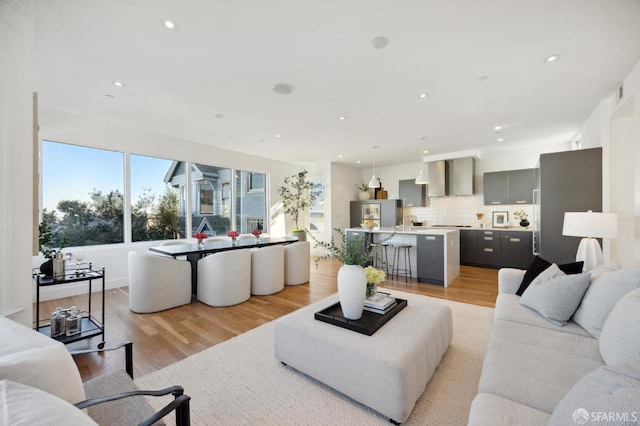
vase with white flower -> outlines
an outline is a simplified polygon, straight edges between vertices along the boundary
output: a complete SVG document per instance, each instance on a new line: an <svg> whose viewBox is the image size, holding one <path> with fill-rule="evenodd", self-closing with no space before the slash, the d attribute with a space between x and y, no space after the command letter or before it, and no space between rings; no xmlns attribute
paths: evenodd
<svg viewBox="0 0 640 426"><path fill-rule="evenodd" d="M366 296L367 299L371 299L375 295L377 291L377 285L384 281L386 279L386 275L384 271L373 267L374 266L367 266L364 270L367 281Z"/></svg>
<svg viewBox="0 0 640 426"><path fill-rule="evenodd" d="M521 221L519 223L521 227L526 227L530 225L529 221L526 219L528 219L528 215L524 210L520 210L513 213L514 217L515 217Z"/></svg>
<svg viewBox="0 0 640 426"><path fill-rule="evenodd" d="M311 238L315 243L315 248L322 248L328 253L316 258L316 268L319 261L326 259L336 259L344 265L339 268L337 279L338 294L342 311L345 318L355 320L361 318L365 299L367 295L367 277L363 266L371 263L376 256L377 246L369 245L363 236L357 235L350 238L340 229L334 229L340 236L340 243L336 244L332 236L331 242L321 241L311 234Z"/></svg>

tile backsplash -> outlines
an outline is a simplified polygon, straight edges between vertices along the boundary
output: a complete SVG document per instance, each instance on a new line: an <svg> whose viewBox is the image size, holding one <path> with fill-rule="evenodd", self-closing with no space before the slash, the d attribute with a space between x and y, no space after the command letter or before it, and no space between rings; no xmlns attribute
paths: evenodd
<svg viewBox="0 0 640 426"><path fill-rule="evenodd" d="M480 222L476 217L476 213L483 213L484 216L481 222L491 227L492 219L492 213L496 211L505 211L509 213L508 217L509 221L512 225L517 226L520 221L512 213L523 210L527 213L529 222L533 222L532 216L533 212L533 205L513 205L485 206L482 193L481 195L465 196L430 197L430 207L413 207L405 209L405 224L409 224L410 219L416 222L422 222L424 227L426 221L426 226L439 225L462 225L479 226Z"/></svg>

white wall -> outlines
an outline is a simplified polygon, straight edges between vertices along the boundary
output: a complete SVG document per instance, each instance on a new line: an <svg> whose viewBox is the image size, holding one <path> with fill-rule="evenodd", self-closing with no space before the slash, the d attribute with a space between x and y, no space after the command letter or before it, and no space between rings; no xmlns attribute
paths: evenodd
<svg viewBox="0 0 640 426"><path fill-rule="evenodd" d="M32 228L33 134L33 56L34 0L15 0L10 2L0 1L0 190L0 315L9 316L17 321L30 326L32 321L31 281L31 255L33 232Z"/></svg>

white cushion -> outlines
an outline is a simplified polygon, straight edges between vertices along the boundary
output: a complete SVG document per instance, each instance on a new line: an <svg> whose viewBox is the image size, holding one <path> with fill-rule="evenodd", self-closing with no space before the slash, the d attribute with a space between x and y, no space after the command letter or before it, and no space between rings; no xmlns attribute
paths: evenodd
<svg viewBox="0 0 640 426"><path fill-rule="evenodd" d="M640 363L640 289L636 289L626 294L614 307L603 326L599 341L600 350L602 357L608 365L622 363L633 360L637 363Z"/></svg>
<svg viewBox="0 0 640 426"><path fill-rule="evenodd" d="M560 271L558 267L554 264L538 276L523 293L520 300L521 304L535 310L552 323L559 326L564 326L574 313L578 306L590 282L590 273L566 275ZM556 276L556 278L548 279L549 276ZM548 271L555 267L557 271L553 270L549 272ZM558 272L563 275L558 276ZM541 276L542 280L538 280Z"/></svg>
<svg viewBox="0 0 640 426"><path fill-rule="evenodd" d="M580 379L554 409L549 425L553 426L579 424L636 424L640 418L640 359L633 363L628 363L616 366L603 366Z"/></svg>
<svg viewBox="0 0 640 426"><path fill-rule="evenodd" d="M98 425L81 410L64 400L54 395L33 387L7 380L0 380L0 425L27 425L31 426L40 425ZM58 386L65 387L66 383L62 382Z"/></svg>
<svg viewBox="0 0 640 426"><path fill-rule="evenodd" d="M5 379L35 387L55 395L73 404L85 400L85 394L81 378L73 358L63 344L23 325L4 317L0 316L0 380Z"/></svg>
<svg viewBox="0 0 640 426"><path fill-rule="evenodd" d="M592 275L592 281L584 296L580 305L573 316L573 321L580 325L590 333L593 337L599 337L604 323L614 306L625 294L634 289L640 287L640 269L623 269L602 273L602 268L595 272L600 275L594 280L593 271L589 271Z"/></svg>

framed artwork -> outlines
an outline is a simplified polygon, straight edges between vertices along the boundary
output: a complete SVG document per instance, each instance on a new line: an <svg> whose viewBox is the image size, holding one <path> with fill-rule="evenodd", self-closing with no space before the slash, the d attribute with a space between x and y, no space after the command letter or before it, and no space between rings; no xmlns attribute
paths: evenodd
<svg viewBox="0 0 640 426"><path fill-rule="evenodd" d="M493 211L492 222L492 226L495 227L507 227L509 223L508 216L508 212L506 211L495 211L494 213Z"/></svg>

